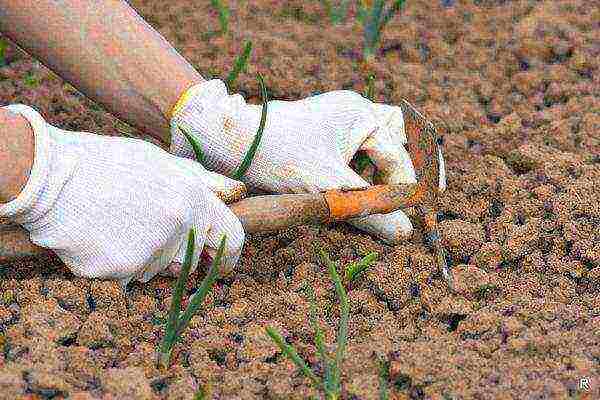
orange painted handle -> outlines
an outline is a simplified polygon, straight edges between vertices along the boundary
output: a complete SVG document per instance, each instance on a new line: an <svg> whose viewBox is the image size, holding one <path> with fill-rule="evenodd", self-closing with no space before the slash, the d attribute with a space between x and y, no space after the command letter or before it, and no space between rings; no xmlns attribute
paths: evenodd
<svg viewBox="0 0 600 400"><path fill-rule="evenodd" d="M334 190L328 191L323 194L329 208L329 219L336 221L347 220L347 219L375 214L382 214L391 212L400 209L411 207L418 204L423 201L427 193L427 185L423 184L400 184L398 185L376 185L365 189L344 191L340 190Z"/></svg>

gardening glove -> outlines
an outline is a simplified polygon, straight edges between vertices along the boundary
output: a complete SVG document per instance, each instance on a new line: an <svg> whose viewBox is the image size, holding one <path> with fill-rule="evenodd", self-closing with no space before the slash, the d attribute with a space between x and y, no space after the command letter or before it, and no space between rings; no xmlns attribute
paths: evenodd
<svg viewBox="0 0 600 400"><path fill-rule="evenodd" d="M338 188L363 188L370 185L348 166L357 150L364 150L375 164L384 183L415 183L416 179L412 161L404 146L407 141L400 107L374 103L351 90L334 91L297 101L269 101L266 126L253 161L243 180L248 186L275 193L289 193L316 192ZM200 143L206 168L231 176L242 161L256 134L260 123L262 105L247 104L241 95L228 95L226 87L222 81L215 79L197 84L186 92L174 108L171 120L171 152L175 155L195 159L193 149L181 129L186 131ZM351 219L350 223L362 230L376 235L389 243L394 243L412 234L412 224L404 212L399 210L391 213ZM441 171L439 179L440 188L444 189L446 184L442 157L440 152Z"/></svg>
<svg viewBox="0 0 600 400"><path fill-rule="evenodd" d="M196 267L200 252L204 246L210 255L215 253L223 234L227 234L225 265L231 267L238 261L244 239L244 232L239 220L215 194L231 193L245 190L242 183L205 170L198 163L172 155L160 148L141 140L127 138L102 136L84 132L68 132L47 124L39 113L25 105L18 104L3 107L29 120L35 136L35 157L28 182L16 199L0 206L0 216L23 226L30 234L31 241L41 247L52 249L74 274L85 277L118 279L125 286L132 278L144 282L174 262L183 262L189 229L195 228L196 238L192 270Z"/></svg>

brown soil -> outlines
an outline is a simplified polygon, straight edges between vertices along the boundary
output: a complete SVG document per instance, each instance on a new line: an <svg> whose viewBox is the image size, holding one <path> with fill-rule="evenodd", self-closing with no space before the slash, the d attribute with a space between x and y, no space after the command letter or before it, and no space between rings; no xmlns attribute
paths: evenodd
<svg viewBox="0 0 600 400"><path fill-rule="evenodd" d="M157 371L153 362L170 298L172 279L158 278L122 293L116 283L75 278L55 259L0 266L0 399L190 399L198 386L210 384L215 398L242 399L303 399L311 393L307 382L267 339L263 326L275 325L319 371L301 287L308 282L314 285L330 344L333 340L339 316L334 290L312 246L321 244L335 260L348 263L373 250L381 253L380 261L350 288L350 337L343 378L346 399L376 399L378 383L376 355L390 359L392 399L600 398L600 19L599 4L585 0L549 1L482 1L468 2L411 0L401 15L392 21L383 37L382 50L375 63L377 101L395 103L405 96L445 127L449 187L440 212L443 239L456 274L460 293L450 296L417 227L412 239L392 248L344 225L321 227L304 226L275 234L250 236L238 269L218 282L203 313L194 318L175 354L174 365L168 372ZM258 103L258 87L253 74L261 70L274 98L295 100L319 92L347 88L362 92L365 86L358 61L362 40L358 25L329 26L319 2L277 1L233 2L230 36L207 36L206 31L217 28L215 14L191 1L134 0L133 5L206 76L225 76L247 38L255 44L251 65L235 89ZM52 123L67 129L113 134L127 128L26 55L10 47L7 66L0 68L1 104L21 102L35 106ZM591 378L589 393L578 387L580 378Z"/></svg>

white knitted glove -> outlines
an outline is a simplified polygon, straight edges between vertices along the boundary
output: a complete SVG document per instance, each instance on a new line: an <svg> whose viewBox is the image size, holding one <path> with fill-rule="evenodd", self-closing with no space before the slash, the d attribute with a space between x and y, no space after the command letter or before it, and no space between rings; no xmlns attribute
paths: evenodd
<svg viewBox="0 0 600 400"><path fill-rule="evenodd" d="M385 183L415 183L415 174L411 159L404 147L407 141L400 107L374 103L350 90L334 91L297 101L272 101L268 103L267 123L255 157L243 180L249 186L276 193L316 192L336 188L360 188L368 186L366 182L347 165L358 150L365 150L375 164ZM170 151L177 155L194 159L194 154L190 144L179 131L178 127L185 129L197 139L202 148L207 168L230 176L240 164L255 136L260 122L262 106L249 104L238 94L229 96L223 82L215 79L198 84L190 89L175 109L171 121L172 138ZM375 215L351 220L352 224L391 243L411 234L413 225L401 210L385 215ZM442 168L440 187L445 188L445 175Z"/></svg>
<svg viewBox="0 0 600 400"><path fill-rule="evenodd" d="M195 228L196 240L195 268L200 252L205 245L209 252L217 249L223 233L227 235L225 264L231 267L238 261L244 239L244 232L239 220L212 191L239 191L242 183L204 170L198 163L177 157L145 141L127 138L102 136L84 132L68 132L47 124L39 113L25 105L17 104L3 107L28 119L35 135L35 158L29 179L22 192L13 201L0 205L0 216L19 224L29 231L32 242L42 247L52 249L70 269L75 274L80 276L119 279L125 286L132 278L145 282L167 267L171 261L182 262L185 254L189 229Z"/></svg>

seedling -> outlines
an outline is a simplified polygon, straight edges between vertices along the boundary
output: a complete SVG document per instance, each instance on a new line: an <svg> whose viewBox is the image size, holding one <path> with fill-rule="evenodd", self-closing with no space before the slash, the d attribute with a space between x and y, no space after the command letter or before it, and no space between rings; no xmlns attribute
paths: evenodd
<svg viewBox="0 0 600 400"><path fill-rule="evenodd" d="M385 11L386 0L374 0L372 1L362 0L358 2L359 9L357 15L359 21L363 24L364 30L364 41L363 58L366 60L373 58L375 54L381 38L381 34L384 28L404 4L405 0L394 0L391 6Z"/></svg>
<svg viewBox="0 0 600 400"><path fill-rule="evenodd" d="M360 174L369 166L374 166L373 162L367 154L363 151L359 151L355 154L354 159L355 169L358 174ZM367 86L362 96L374 102L374 76L371 74L365 79Z"/></svg>
<svg viewBox="0 0 600 400"><path fill-rule="evenodd" d="M232 178L239 180L245 175L253 160L264 130L266 124L268 103L268 93L261 74L257 72L257 79L258 79L261 91L262 107L261 118L258 130L249 149L248 150L242 162L234 174Z"/></svg>
<svg viewBox="0 0 600 400"><path fill-rule="evenodd" d="M373 264L376 259L378 258L378 254L375 252L371 252L360 260L358 262L349 264L345 269L345 278L346 282L351 282L354 280Z"/></svg>
<svg viewBox="0 0 600 400"><path fill-rule="evenodd" d="M195 155L197 162L204 166L204 162L205 158L200 146L199 142L193 137L193 135L186 130L179 126L177 128L186 138L189 142Z"/></svg>
<svg viewBox="0 0 600 400"><path fill-rule="evenodd" d="M228 33L229 19L230 11L228 7L220 0L211 0L211 6L217 10L219 19L220 29L219 33L224 35Z"/></svg>
<svg viewBox="0 0 600 400"><path fill-rule="evenodd" d="M330 0L321 0L333 25L343 23L346 21L350 2L349 0L342 0L339 6L334 6Z"/></svg>
<svg viewBox="0 0 600 400"><path fill-rule="evenodd" d="M366 81L367 87L363 95L363 96L371 101L374 101L374 95L375 97L374 88L374 76L375 75L371 74L365 79Z"/></svg>
<svg viewBox="0 0 600 400"><path fill-rule="evenodd" d="M30 88L34 88L38 87L40 83L40 79L32 72L28 72L23 79L24 84Z"/></svg>
<svg viewBox="0 0 600 400"><path fill-rule="evenodd" d="M388 400L389 396L388 395L388 384L390 373L390 365L389 360L382 358L378 358L379 368L379 400Z"/></svg>
<svg viewBox="0 0 600 400"><path fill-rule="evenodd" d="M188 305L183 313L180 312L183 292L187 282L192 263L197 259L195 256L195 234L194 229L191 229L188 236L188 240L186 252L180 275L173 287L173 297L166 326L166 332L159 350L159 363L162 368L168 368L173 346L181 339L181 335L188 325L191 319L196 313L216 280L219 272L219 268L224 251L226 239L226 235L223 235L213 262L206 276L198 289L190 299Z"/></svg>
<svg viewBox="0 0 600 400"><path fill-rule="evenodd" d="M7 65L6 58L5 54L8 47L9 47L8 43L5 39L1 38L0 39L0 67L3 67Z"/></svg>
<svg viewBox="0 0 600 400"><path fill-rule="evenodd" d="M231 88L237 79L241 71L245 71L246 70L251 51L252 51L252 41L247 41L243 52L236 59L233 70L229 74L225 81L228 88Z"/></svg>
<svg viewBox="0 0 600 400"><path fill-rule="evenodd" d="M318 354L324 366L324 374L323 378L317 376L308 365L298 354L294 347L286 343L280 333L272 327L267 327L266 332L282 351L300 370L311 382L314 388L323 393L327 400L339 399L341 394L341 366L344 358L347 343L349 310L349 305L347 295L335 265L324 251L320 248L320 257L328 267L330 276L334 283L336 292L340 300L340 322L337 335L337 343L335 355L332 359L325 347L324 334L317 320L316 302L312 288L307 287L307 293L310 303L310 318L315 334L315 343Z"/></svg>
<svg viewBox="0 0 600 400"><path fill-rule="evenodd" d="M254 138L252 143L240 165L234 173L232 177L237 180L240 180L245 174L249 168L253 160L262 136L266 123L268 103L268 93L261 74L257 72L257 77L261 90L261 94L263 106L258 131ZM197 160L202 164L205 158L200 145L190 132L179 126L178 128L190 143L195 154Z"/></svg>
<svg viewBox="0 0 600 400"><path fill-rule="evenodd" d="M194 395L193 400L205 400L209 398L210 398L210 391L211 393L210 387L200 387Z"/></svg>

